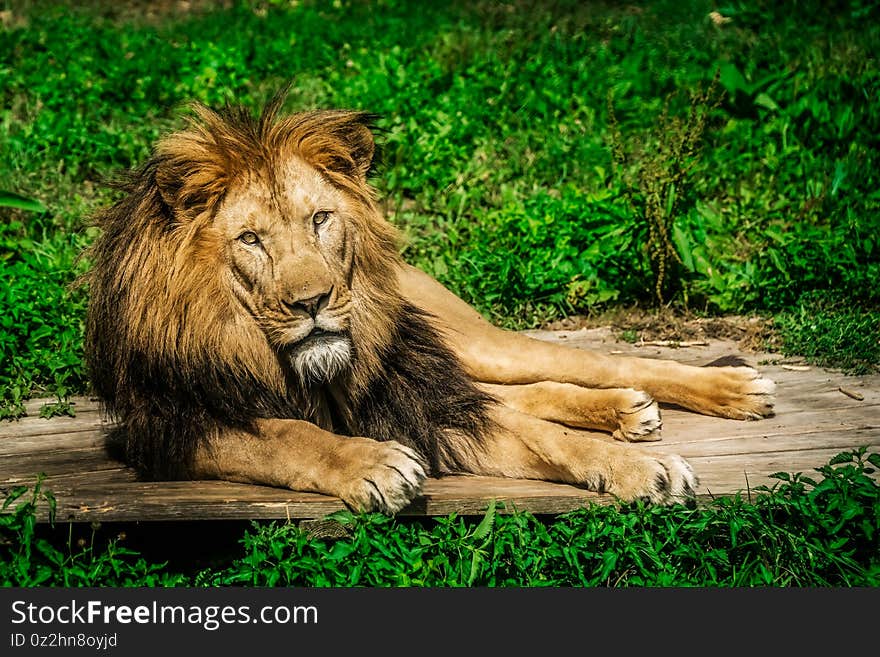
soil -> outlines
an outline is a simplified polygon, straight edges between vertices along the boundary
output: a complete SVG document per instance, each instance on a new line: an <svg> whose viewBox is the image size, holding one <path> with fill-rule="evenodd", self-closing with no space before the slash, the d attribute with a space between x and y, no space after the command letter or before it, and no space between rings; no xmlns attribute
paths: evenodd
<svg viewBox="0 0 880 657"><path fill-rule="evenodd" d="M130 21L137 23L156 24L170 18L179 18L197 14L216 9L229 8L234 4L233 0L122 0L115 2L108 2L104 0L80 0L74 4L62 0L43 0L45 5L60 4L71 11L84 10L109 20L122 23ZM33 10L34 0L8 0L5 4L4 10L0 11L0 25L6 28L19 28L27 25L26 15ZM261 11L257 6L255 13Z"/></svg>
<svg viewBox="0 0 880 657"><path fill-rule="evenodd" d="M656 309L647 309L639 307L616 308L594 316L577 315L547 323L540 328L552 330L575 330L583 328L595 328L610 327L618 339L629 342L667 340L679 342L724 339L736 341L739 348L746 352L774 351L778 344L772 324L772 319L758 316L745 316L733 315L714 317L706 317L666 308Z"/></svg>

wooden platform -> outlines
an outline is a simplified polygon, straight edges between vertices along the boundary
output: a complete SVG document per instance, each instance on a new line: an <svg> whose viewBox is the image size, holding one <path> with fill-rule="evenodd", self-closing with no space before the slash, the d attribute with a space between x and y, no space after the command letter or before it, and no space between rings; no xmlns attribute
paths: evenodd
<svg viewBox="0 0 880 657"><path fill-rule="evenodd" d="M39 419L40 399L28 403L28 418L0 423L0 493L20 484L34 484L38 472L46 475L44 486L55 493L58 521L95 521L317 518L345 507L337 498L268 487L218 482L139 483L132 471L105 455L103 422L97 402L81 398L75 400L76 418ZM880 451L880 376L851 377L814 367L805 369L795 361L768 354L741 354L777 383L777 415L754 423L706 417L672 408L663 408L663 441L643 445L650 450L676 452L688 459L700 477L699 498L729 495L775 481L768 476L776 472L810 472L840 452L865 445L873 452ZM532 481L460 476L428 480L421 496L402 515L480 514L493 497L507 507L539 513L557 513L578 508L590 501L611 502L610 498L571 486ZM670 359L701 365L720 356L738 353L735 343L723 341L683 348L634 345L614 341L607 329L531 333L536 337L611 352Z"/></svg>

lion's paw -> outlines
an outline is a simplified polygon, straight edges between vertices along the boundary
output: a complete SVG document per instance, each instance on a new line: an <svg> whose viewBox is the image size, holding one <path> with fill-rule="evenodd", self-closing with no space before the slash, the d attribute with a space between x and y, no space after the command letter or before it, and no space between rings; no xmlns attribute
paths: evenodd
<svg viewBox="0 0 880 657"><path fill-rule="evenodd" d="M640 454L619 468L615 469L613 479L607 483L606 491L627 502L642 499L657 504L693 503L698 480L688 462L680 456L672 454L655 457Z"/></svg>
<svg viewBox="0 0 880 657"><path fill-rule="evenodd" d="M651 441L660 440L659 430L662 424L658 405L651 396L644 392L635 390L627 390L624 402L615 412L618 426L612 433L613 437L618 440L634 442L639 441Z"/></svg>
<svg viewBox="0 0 880 657"><path fill-rule="evenodd" d="M367 439L360 439L357 449L356 460L352 463L342 488L337 494L349 507L361 511L375 511L391 514L398 512L410 503L419 493L426 476L425 468L419 455L413 450L394 441L380 442Z"/></svg>
<svg viewBox="0 0 880 657"><path fill-rule="evenodd" d="M755 369L745 366L721 367L716 370L717 381L711 394L713 399L712 414L727 418L745 420L756 420L773 415L775 399L775 384L772 380L765 378Z"/></svg>

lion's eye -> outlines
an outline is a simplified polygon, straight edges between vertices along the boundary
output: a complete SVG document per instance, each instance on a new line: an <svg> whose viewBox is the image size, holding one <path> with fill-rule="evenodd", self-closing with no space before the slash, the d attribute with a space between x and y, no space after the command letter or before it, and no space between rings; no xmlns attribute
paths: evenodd
<svg viewBox="0 0 880 657"><path fill-rule="evenodd" d="M318 211L313 216L313 222L315 226L320 226L328 220L330 216L330 211Z"/></svg>
<svg viewBox="0 0 880 657"><path fill-rule="evenodd" d="M246 231L239 236L238 239L245 244L251 246L260 242L259 238L255 232L251 231Z"/></svg>

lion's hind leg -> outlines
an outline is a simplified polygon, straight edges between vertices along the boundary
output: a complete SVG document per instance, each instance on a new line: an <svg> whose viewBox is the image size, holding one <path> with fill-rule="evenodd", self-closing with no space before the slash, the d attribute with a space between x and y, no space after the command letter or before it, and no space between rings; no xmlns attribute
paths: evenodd
<svg viewBox="0 0 880 657"><path fill-rule="evenodd" d="M542 381L537 383L516 385L478 384L507 407L532 416L576 428L596 429L610 432L615 439L628 441L651 441L660 439L661 420L658 405L647 393L629 388L598 389L551 381Z"/></svg>
<svg viewBox="0 0 880 657"><path fill-rule="evenodd" d="M407 265L400 270L401 289L407 299L434 315L450 346L474 380L494 384L530 384L546 381L554 381L594 388L632 388L645 392L659 402L673 404L704 414L737 419L759 419L773 414L775 384L754 369L743 366L742 360L726 359L713 363L714 367L699 367L668 360L627 356L615 356L536 339L517 332L503 330L492 325L474 309L425 273Z"/></svg>
<svg viewBox="0 0 880 657"><path fill-rule="evenodd" d="M653 453L636 446L624 444L544 420L498 405L492 414L497 428L484 438L481 450L471 457L467 470L474 474L554 481L573 484L596 492L612 494L626 502L642 499L659 504L690 503L694 497L697 480L689 464L678 455Z"/></svg>

